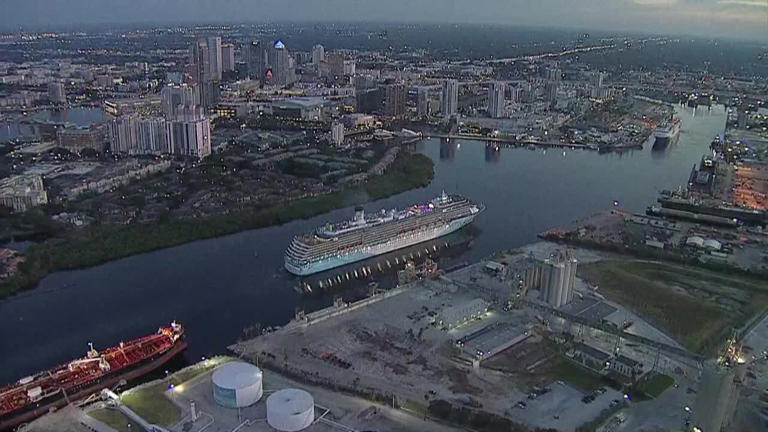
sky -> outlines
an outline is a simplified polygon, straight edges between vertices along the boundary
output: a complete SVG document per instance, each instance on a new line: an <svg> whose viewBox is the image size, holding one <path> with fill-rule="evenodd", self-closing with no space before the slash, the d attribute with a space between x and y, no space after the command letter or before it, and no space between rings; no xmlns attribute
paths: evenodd
<svg viewBox="0 0 768 432"><path fill-rule="evenodd" d="M420 22L501 24L616 31L724 37L768 41L768 0L0 0L3 12L0 16L0 28L7 30L51 28L64 25L95 24L299 21L347 22Z"/></svg>

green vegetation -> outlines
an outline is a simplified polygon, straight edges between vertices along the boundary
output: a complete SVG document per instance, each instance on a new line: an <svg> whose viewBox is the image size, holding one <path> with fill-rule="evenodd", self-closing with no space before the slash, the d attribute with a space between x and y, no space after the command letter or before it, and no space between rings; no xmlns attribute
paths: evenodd
<svg viewBox="0 0 768 432"><path fill-rule="evenodd" d="M741 326L768 307L768 285L762 280L741 274L722 273L697 267L690 267L674 264L634 261L618 261L610 260L579 266L579 275L599 286L599 290L609 298L628 307L669 334L689 349L698 353L708 355L714 354L724 341L732 328Z"/></svg>
<svg viewBox="0 0 768 432"><path fill-rule="evenodd" d="M131 424L131 420L115 408L104 408L93 410L88 412L88 415L101 422L118 432L132 432L135 428L130 428L126 425Z"/></svg>
<svg viewBox="0 0 768 432"><path fill-rule="evenodd" d="M528 427L515 423L507 418L491 413L485 411L472 409L464 406L453 406L450 402L443 400L436 400L431 402L428 408L429 417L452 424L461 426L465 426L479 432L522 432L529 431Z"/></svg>
<svg viewBox="0 0 768 432"><path fill-rule="evenodd" d="M659 396L668 388L674 384L674 379L668 375L660 374L656 374L647 380L645 380L638 384L638 390L654 398Z"/></svg>
<svg viewBox="0 0 768 432"><path fill-rule="evenodd" d="M604 377L586 368L564 358L554 366L553 370L555 377L559 380L564 381L585 392L590 392L605 385Z"/></svg>
<svg viewBox="0 0 768 432"><path fill-rule="evenodd" d="M0 286L0 299L19 290L30 287L50 272L91 266L119 258L169 247L197 240L211 238L246 230L282 224L297 219L307 218L347 206L351 206L386 197L414 188L426 186L433 178L433 162L425 155L400 153L385 174L372 178L363 184L350 187L338 192L288 202L275 206L197 220L169 220L164 222L123 226L97 226L55 237L30 248L26 255L26 261L20 265L18 274Z"/></svg>
<svg viewBox="0 0 768 432"><path fill-rule="evenodd" d="M149 423L164 426L170 426L178 422L181 417L181 409L166 397L164 393L168 388L167 382L160 383L136 389L125 393L121 396L121 400L125 405L138 414Z"/></svg>

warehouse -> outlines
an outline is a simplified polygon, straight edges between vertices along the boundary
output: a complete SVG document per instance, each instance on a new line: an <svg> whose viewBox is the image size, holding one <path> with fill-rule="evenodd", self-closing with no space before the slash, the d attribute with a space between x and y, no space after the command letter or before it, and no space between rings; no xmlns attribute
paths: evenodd
<svg viewBox="0 0 768 432"><path fill-rule="evenodd" d="M487 312L489 304L485 301L479 298L451 307L444 309L437 318L437 324L442 327L449 329L451 329L482 316Z"/></svg>

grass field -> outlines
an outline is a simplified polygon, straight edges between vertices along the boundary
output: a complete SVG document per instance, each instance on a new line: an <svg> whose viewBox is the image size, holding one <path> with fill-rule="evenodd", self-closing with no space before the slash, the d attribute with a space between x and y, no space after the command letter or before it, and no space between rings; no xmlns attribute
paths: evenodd
<svg viewBox="0 0 768 432"><path fill-rule="evenodd" d="M574 363L562 357L555 365L553 371L556 379L566 382L575 387L587 393L592 391L605 385L604 378L600 375Z"/></svg>
<svg viewBox="0 0 768 432"><path fill-rule="evenodd" d="M610 299L628 307L669 334L689 349L700 354L711 355L720 347L733 327L741 327L750 319L768 307L768 283L742 275L722 273L696 268L672 264L631 261L608 260L579 266L579 276L599 286L599 291Z"/></svg>
<svg viewBox="0 0 768 432"><path fill-rule="evenodd" d="M121 396L121 401L127 406L138 414L149 423L164 426L169 426L178 422L181 417L181 410L170 400L163 394L168 388L168 384L163 382L157 384L129 391L125 393Z"/></svg>
<svg viewBox="0 0 768 432"><path fill-rule="evenodd" d="M655 398L659 396L668 388L674 384L674 379L667 375L661 374L657 374L653 376L653 377L646 381L641 382L639 385L640 390L650 396Z"/></svg>
<svg viewBox="0 0 768 432"><path fill-rule="evenodd" d="M100 409L89 411L88 415L112 428L113 429L118 432L132 432L136 429L127 427L128 423L132 423L130 419L116 409L103 408L105 409Z"/></svg>

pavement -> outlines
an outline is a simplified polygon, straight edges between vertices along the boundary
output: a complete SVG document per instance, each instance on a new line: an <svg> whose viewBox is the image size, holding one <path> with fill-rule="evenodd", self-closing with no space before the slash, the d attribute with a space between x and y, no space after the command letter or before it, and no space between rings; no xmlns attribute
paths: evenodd
<svg viewBox="0 0 768 432"><path fill-rule="evenodd" d="M526 398L524 402L528 405L525 409L513 408L509 414L527 423L542 428L553 428L563 432L573 431L579 426L591 420L599 415L601 411L608 408L612 400L622 400L623 396L620 392L610 388L606 388L606 393L598 396L590 403L584 403L581 399L585 396L583 392L566 384L554 384L550 385L551 391L532 400Z"/></svg>

